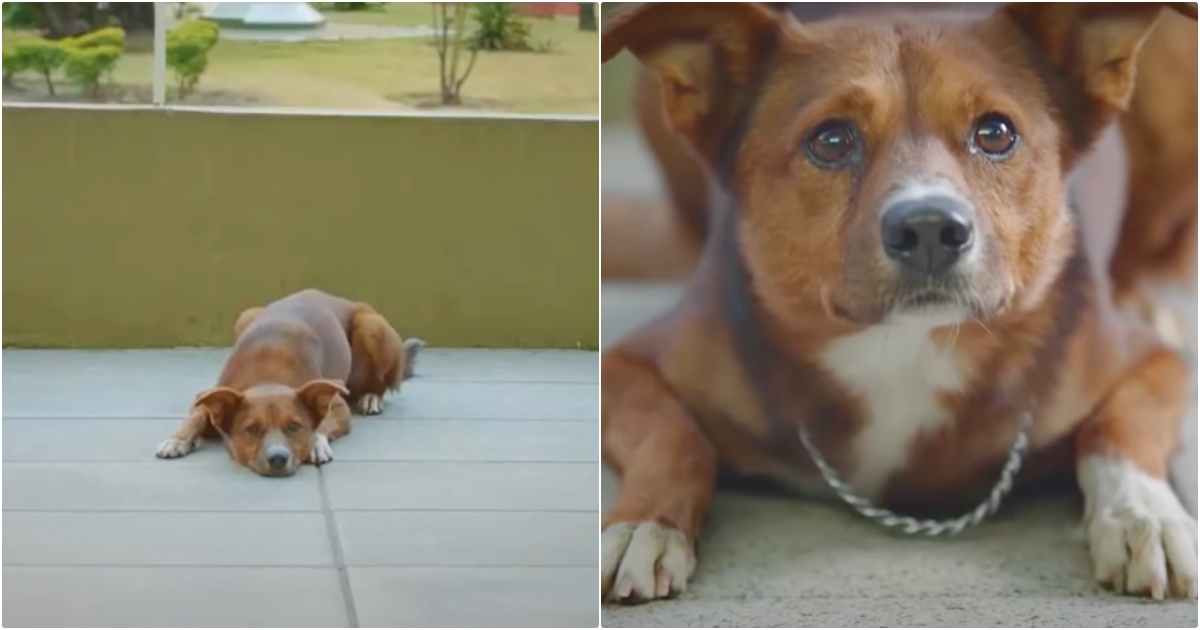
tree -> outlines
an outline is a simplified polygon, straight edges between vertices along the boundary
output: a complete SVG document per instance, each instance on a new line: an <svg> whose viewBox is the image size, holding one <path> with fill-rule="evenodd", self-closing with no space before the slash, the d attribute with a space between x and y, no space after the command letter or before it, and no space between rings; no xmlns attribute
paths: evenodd
<svg viewBox="0 0 1200 630"><path fill-rule="evenodd" d="M434 41L439 60L440 101L442 105L461 105L461 89L474 67L478 51L476 47L468 45L467 23L468 3L446 3L431 3L435 30ZM464 69L460 72L464 48L470 52Z"/></svg>
<svg viewBox="0 0 1200 630"><path fill-rule="evenodd" d="M596 3L588 2L590 3L578 3L579 14L578 29L584 31L597 31Z"/></svg>
<svg viewBox="0 0 1200 630"><path fill-rule="evenodd" d="M127 32L152 31L154 22L154 4L145 2L104 3L52 2L35 2L33 3L21 3L30 9L36 17L36 23L46 37L54 40L70 37L116 24L121 26Z"/></svg>

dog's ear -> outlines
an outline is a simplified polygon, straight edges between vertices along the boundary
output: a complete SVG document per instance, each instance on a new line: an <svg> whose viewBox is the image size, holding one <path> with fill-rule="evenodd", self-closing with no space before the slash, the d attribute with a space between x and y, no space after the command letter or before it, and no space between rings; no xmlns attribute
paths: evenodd
<svg viewBox="0 0 1200 630"><path fill-rule="evenodd" d="M349 392L341 381L320 379L307 382L296 391L296 398L298 402L309 410L319 422L328 412L335 397L339 395L344 397L349 396Z"/></svg>
<svg viewBox="0 0 1200 630"><path fill-rule="evenodd" d="M229 434L234 416L244 401L244 396L236 390L226 387L218 387L201 392L197 395L193 405L193 409L202 409L207 412L210 423L225 434Z"/></svg>
<svg viewBox="0 0 1200 630"><path fill-rule="evenodd" d="M691 140L704 158L713 159L729 131L733 121L744 112L751 86L773 48L784 21L792 19L778 9L759 3L644 3L639 6L614 12L603 27L601 60L607 61L626 48L657 77L661 85L667 119L674 130Z"/></svg>
<svg viewBox="0 0 1200 630"><path fill-rule="evenodd" d="M999 13L999 18L1011 20L1022 33L1035 58L1034 67L1040 70L1060 110L1070 136L1069 154L1076 154L1086 149L1118 112L1125 109L1133 91L1138 53L1165 7L1196 19L1196 3L1030 3L1008 3Z"/></svg>

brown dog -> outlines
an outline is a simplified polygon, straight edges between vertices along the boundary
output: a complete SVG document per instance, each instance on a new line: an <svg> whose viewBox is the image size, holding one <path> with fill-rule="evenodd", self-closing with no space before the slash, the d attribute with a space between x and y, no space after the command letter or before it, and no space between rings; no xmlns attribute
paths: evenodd
<svg viewBox="0 0 1200 630"><path fill-rule="evenodd" d="M320 465L332 459L331 441L350 432L351 404L365 415L382 413L382 395L399 387L402 380L411 376L416 353L424 344L415 338L405 342L383 317L365 303L356 303L315 290L305 290L267 305L244 310L235 324L237 342L214 388L198 394L188 416L171 437L157 447L158 458L179 458L192 451L201 437L222 437L234 461L263 476L289 476L304 462Z"/></svg>
<svg viewBox="0 0 1200 630"><path fill-rule="evenodd" d="M627 48L657 78L666 127L682 138L703 169L702 187L676 194L704 248L684 297L673 310L623 341L602 358L602 443L604 460L622 474L622 492L602 524L602 598L631 603L672 596L685 588L695 567L695 545L721 467L814 492L833 491L874 515L877 507L938 516L980 505L957 520L937 521L880 517L911 532L957 531L994 511L1012 479L1026 487L1076 477L1086 502L1084 521L1096 579L1120 592L1196 597L1197 526L1166 481L1166 464L1177 445L1190 380L1184 362L1140 321L1120 313L1113 292L1135 291L1140 277L1193 277L1177 257L1195 244L1195 83L1188 104L1140 103L1142 120L1158 129L1171 125L1145 112L1192 109L1170 153L1192 161L1148 177L1166 187L1129 208L1121 236L1143 241L1151 253L1114 259L1119 273L1091 246L1105 219L1068 204L1068 175L1131 99L1138 53L1157 23L1190 41L1191 73L1196 67L1195 4L1118 4L1016 3L987 16L849 17L808 24L762 3L660 3L624 12L606 25L601 47L604 60ZM1132 225L1156 226L1154 239L1138 237Z"/></svg>

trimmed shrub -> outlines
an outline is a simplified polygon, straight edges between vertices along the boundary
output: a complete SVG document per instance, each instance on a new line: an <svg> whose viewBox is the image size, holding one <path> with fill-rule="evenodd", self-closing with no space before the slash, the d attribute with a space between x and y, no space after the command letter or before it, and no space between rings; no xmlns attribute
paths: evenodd
<svg viewBox="0 0 1200 630"><path fill-rule="evenodd" d="M119 27L106 27L62 41L66 51L63 70L68 80L81 86L86 93L94 98L98 97L101 79L106 78L112 84L112 74L122 54L125 41L125 31Z"/></svg>
<svg viewBox="0 0 1200 630"><path fill-rule="evenodd" d="M31 39L16 43L11 47L12 62L17 69L37 72L44 77L49 95L55 96L52 74L63 65L66 57L66 47L59 43L43 39Z"/></svg>
<svg viewBox="0 0 1200 630"><path fill-rule="evenodd" d="M99 47L112 47L123 51L125 40L125 31L119 27L106 27L87 33L80 35L69 40L70 45L83 49Z"/></svg>
<svg viewBox="0 0 1200 630"><path fill-rule="evenodd" d="M179 98L183 99L193 92L200 79L207 67L209 51L215 46L219 39L219 28L216 23L206 20L192 20L182 23L167 34L167 64L175 76Z"/></svg>
<svg viewBox="0 0 1200 630"><path fill-rule="evenodd" d="M122 50L114 46L92 46L87 48L77 47L65 47L65 53L64 72L69 80L81 86L85 92L94 98L99 96L100 78L110 76L121 56Z"/></svg>

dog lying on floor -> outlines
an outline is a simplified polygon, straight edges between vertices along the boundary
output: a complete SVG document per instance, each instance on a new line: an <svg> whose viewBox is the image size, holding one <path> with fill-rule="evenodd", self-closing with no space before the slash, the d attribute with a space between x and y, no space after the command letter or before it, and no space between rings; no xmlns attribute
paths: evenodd
<svg viewBox="0 0 1200 630"><path fill-rule="evenodd" d="M1197 525L1166 481L1166 464L1176 447L1190 383L1186 365L1144 322L1119 311L1117 301L1144 298L1138 280L1194 277L1196 236L1195 87L1191 103L1141 103L1141 112L1192 108L1177 139L1171 139L1169 117L1155 122L1164 142L1145 142L1155 134L1126 127L1135 191L1147 182L1172 183L1132 202L1120 231L1154 245L1139 256L1097 256L1088 237L1102 219L1069 204L1067 175L1131 99L1138 53L1156 25L1196 53L1195 3L1014 4L978 20L868 16L804 24L778 8L756 3L663 3L643 5L613 17L601 35L604 61L627 48L657 80L666 127L683 139L705 169L692 192L704 245L684 297L674 309L630 336L602 357L602 444L604 460L622 476L621 493L602 523L602 598L629 604L683 592L695 569L697 540L721 466L742 475L770 478L808 492L833 494L881 524L914 534L955 533L988 517L1013 486L1036 486L1075 476L1085 498L1084 524L1096 579L1118 591L1154 597L1196 597ZM1186 163L1162 165L1164 153Z"/></svg>
<svg viewBox="0 0 1200 630"><path fill-rule="evenodd" d="M386 319L365 303L357 303L310 288L264 306L245 310L235 323L236 343L215 387L198 394L186 419L156 450L159 458L179 458L191 452L201 437L222 437L234 461L263 476L288 476L294 474L301 463L323 464L333 459L330 442L350 432L351 406L366 415L381 414L385 392L398 389L403 379L411 378L415 359L424 342L416 339L403 340Z"/></svg>

